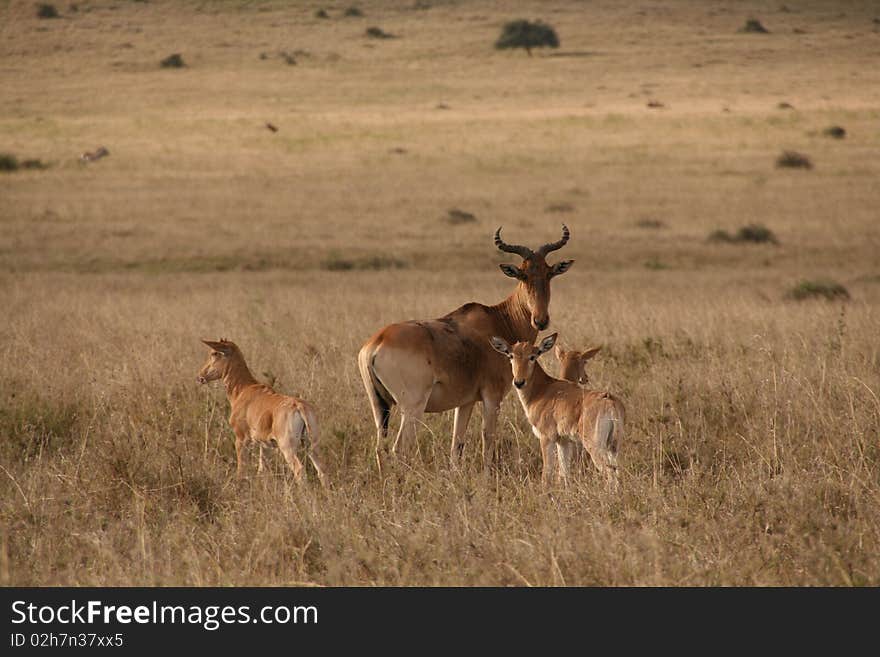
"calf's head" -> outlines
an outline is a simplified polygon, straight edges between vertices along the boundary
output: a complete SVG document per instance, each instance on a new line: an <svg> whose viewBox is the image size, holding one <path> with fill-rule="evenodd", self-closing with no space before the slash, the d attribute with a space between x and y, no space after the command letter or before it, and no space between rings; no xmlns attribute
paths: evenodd
<svg viewBox="0 0 880 657"><path fill-rule="evenodd" d="M233 342L223 339L218 341L202 340L202 342L210 348L211 352L207 360L200 370L197 379L198 383L203 384L222 379L227 373L233 361L241 357L239 349Z"/></svg>
<svg viewBox="0 0 880 657"><path fill-rule="evenodd" d="M555 354L560 364L560 378L570 381L583 384L589 383L589 378L586 369L586 365L587 361L593 358L601 349L601 347L593 347L584 351L566 350L557 345L555 349Z"/></svg>
<svg viewBox="0 0 880 657"><path fill-rule="evenodd" d="M557 337L557 333L546 337L536 346L526 342L518 342L511 346L503 339L499 337L492 337L489 341L495 350L509 358L513 375L513 384L519 390L531 379L538 358L553 347Z"/></svg>

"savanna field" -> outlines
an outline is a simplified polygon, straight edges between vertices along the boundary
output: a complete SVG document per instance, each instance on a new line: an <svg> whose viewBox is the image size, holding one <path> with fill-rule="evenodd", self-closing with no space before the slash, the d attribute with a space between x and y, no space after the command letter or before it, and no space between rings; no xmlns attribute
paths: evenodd
<svg viewBox="0 0 880 657"><path fill-rule="evenodd" d="M0 154L0 328L0 582L4 585L880 585L880 223L880 10L874 2L594 1L357 3L362 15L345 15L352 2L59 0L56 18L39 18L37 2L0 1ZM572 270L552 281L551 328L567 348L604 347L589 369L593 385L618 395L628 407L619 491L606 487L588 461L577 464L571 486L542 489L540 451L515 394L506 396L499 419L497 468L482 471L479 405L471 419L462 468L449 467L452 413L426 415L416 449L381 476L374 461L375 430L355 358L361 343L390 322L440 316L467 302L498 303L515 287L497 266L519 258L496 250L491 237L499 225L508 241L533 247L559 238L562 222L571 228L571 241L547 260L575 259ZM208 351L199 338L237 341L257 378L316 404L330 491L319 488L313 468L300 488L276 449L267 451L267 470L257 475L255 450L239 483L224 388L195 383ZM559 49L495 50L493 44L507 20L537 18L556 28ZM90 163L78 157L100 145L111 154ZM784 151L798 152L801 166L777 166ZM740 32L748 19L758 19L769 33ZM159 66L177 52L184 67ZM369 38L370 26L396 38Z"/></svg>

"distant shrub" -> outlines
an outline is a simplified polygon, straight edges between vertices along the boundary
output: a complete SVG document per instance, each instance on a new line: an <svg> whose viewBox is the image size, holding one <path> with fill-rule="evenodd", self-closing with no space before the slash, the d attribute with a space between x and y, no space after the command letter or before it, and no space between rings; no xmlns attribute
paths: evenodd
<svg viewBox="0 0 880 657"><path fill-rule="evenodd" d="M663 270L668 269L668 265L656 258L651 258L644 263L645 267L650 270Z"/></svg>
<svg viewBox="0 0 880 657"><path fill-rule="evenodd" d="M844 286L832 280L805 280L798 283L787 293L786 297L795 300L804 300L814 298L823 298L829 300L850 300L850 294Z"/></svg>
<svg viewBox="0 0 880 657"><path fill-rule="evenodd" d="M55 6L51 4L47 3L41 3L37 5L37 16L42 19L51 19L60 18L59 12Z"/></svg>
<svg viewBox="0 0 880 657"><path fill-rule="evenodd" d="M574 207L572 204L565 202L561 202L548 205L545 209L545 212L552 213L570 213L574 211Z"/></svg>
<svg viewBox="0 0 880 657"><path fill-rule="evenodd" d="M732 235L724 230L715 230L709 235L708 240L712 242L742 243L746 242L757 243L765 243L780 244L774 233L769 229L759 224L750 224L739 229L736 234Z"/></svg>
<svg viewBox="0 0 880 657"><path fill-rule="evenodd" d="M165 58L159 63L162 68L182 68L186 66L183 60L182 55L178 53L174 53Z"/></svg>
<svg viewBox="0 0 880 657"><path fill-rule="evenodd" d="M21 162L21 169L40 170L48 168L48 165L40 160L41 159L26 159Z"/></svg>
<svg viewBox="0 0 880 657"><path fill-rule="evenodd" d="M832 138L841 139L845 138L846 134L846 130L842 127L838 125L834 125L827 128L823 130L823 135L827 136Z"/></svg>
<svg viewBox="0 0 880 657"><path fill-rule="evenodd" d="M364 15L363 11L359 8L355 6L351 6L345 10L343 15L346 17L363 17Z"/></svg>
<svg viewBox="0 0 880 657"><path fill-rule="evenodd" d="M381 28L373 26L366 29L366 36L371 38L382 39L389 39L396 38L395 35L388 33L384 32Z"/></svg>
<svg viewBox="0 0 880 657"><path fill-rule="evenodd" d="M0 153L0 171L7 172L17 171L20 167L18 160L14 155L7 153Z"/></svg>
<svg viewBox="0 0 880 657"><path fill-rule="evenodd" d="M374 270L375 271L389 269L401 269L407 266L405 262L396 258L384 256L373 256L354 259L348 259L333 255L321 263L321 268L330 271Z"/></svg>
<svg viewBox="0 0 880 657"><path fill-rule="evenodd" d="M808 156L794 151L785 151L776 159L776 168L793 168L812 169L813 165Z"/></svg>
<svg viewBox="0 0 880 657"><path fill-rule="evenodd" d="M752 18L747 20L744 26L739 29L739 33L749 33L768 34L769 32L762 24L759 20Z"/></svg>
<svg viewBox="0 0 880 657"><path fill-rule="evenodd" d="M736 236L736 240L742 242L769 243L778 244L779 242L776 236L771 230L760 224L750 224L740 228Z"/></svg>
<svg viewBox="0 0 880 657"><path fill-rule="evenodd" d="M658 229L665 228L666 226L665 222L657 219L651 218L644 218L637 221L636 224L637 227L649 229Z"/></svg>
<svg viewBox="0 0 880 657"><path fill-rule="evenodd" d="M559 48L559 40L555 30L550 26L539 21L533 22L526 20L515 20L505 24L499 37L494 44L495 49L501 49L524 48L530 57L532 48L544 47Z"/></svg>
<svg viewBox="0 0 880 657"><path fill-rule="evenodd" d="M457 208L452 208L447 211L446 220L452 224L458 224L476 222L477 220L476 216L472 213L461 210Z"/></svg>
<svg viewBox="0 0 880 657"><path fill-rule="evenodd" d="M784 102L779 102L777 105L777 109L785 110L794 109L794 107L791 103L783 101Z"/></svg>
<svg viewBox="0 0 880 657"><path fill-rule="evenodd" d="M329 18L329 14L323 9L318 9L315 13L315 17L321 19L327 19Z"/></svg>

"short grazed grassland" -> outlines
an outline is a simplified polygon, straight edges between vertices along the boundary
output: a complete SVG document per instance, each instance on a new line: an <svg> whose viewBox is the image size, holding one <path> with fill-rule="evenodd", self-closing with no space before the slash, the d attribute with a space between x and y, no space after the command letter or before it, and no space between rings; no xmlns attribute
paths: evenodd
<svg viewBox="0 0 880 657"><path fill-rule="evenodd" d="M503 2L360 3L365 17L342 17L344 6L274 1L183 2L103 0L56 4L60 19L41 20L32 1L0 2L0 152L47 165L0 174L0 585L880 585L880 224L880 66L880 34L873 2L798 2L787 11L758 2L530 2L513 11ZM534 246L558 238L563 221L571 228L571 243L549 259L574 258L572 270L553 281L552 325L567 348L603 344L590 379L624 399L629 413L620 492L609 491L586 463L568 489L541 490L541 455L514 394L505 399L499 424L499 466L486 476L480 469L479 410L473 415L462 469L448 467L452 414L428 415L412 452L383 478L373 463L375 433L355 361L359 346L391 321L439 316L468 301L498 302L513 289L496 264L517 260L493 249L492 232L502 224L506 240ZM317 404L332 490L296 486L279 453L269 453L269 471L238 481L223 389L197 386L194 378L207 353L199 337L234 339L260 379ZM505 20L537 17L556 27L562 47L533 55L491 49ZM709 240L710 233L768 227L779 243ZM798 298L814 281L843 286L848 294ZM776 168L783 151L805 153L813 169ZM97 162L79 163L78 154L103 144L111 154ZM758 17L770 34L737 33L750 17ZM400 38L377 40L363 36L373 24ZM161 68L160 60L180 52L185 68ZM451 222L450 208L473 214L474 220ZM846 128L843 140L822 134L832 124Z"/></svg>

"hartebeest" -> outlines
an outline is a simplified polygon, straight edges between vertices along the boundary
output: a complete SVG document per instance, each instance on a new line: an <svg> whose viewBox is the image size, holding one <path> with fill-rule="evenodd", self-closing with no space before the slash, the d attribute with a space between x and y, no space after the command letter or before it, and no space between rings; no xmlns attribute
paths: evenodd
<svg viewBox="0 0 880 657"><path fill-rule="evenodd" d="M259 383L251 373L238 346L230 341L223 339L219 341L201 340L211 349L211 353L198 375L197 381L202 384L217 380L223 380L231 407L229 422L236 437L237 475L241 479L243 472L243 451L250 441L257 443L260 449L259 470L263 468L262 447L274 440L293 472L298 482L302 481L304 468L296 453L306 433L309 439L308 454L316 470L322 485L327 486L326 476L320 463L317 449L318 429L315 411L311 404L299 398L277 393L268 385Z"/></svg>
<svg viewBox="0 0 880 657"><path fill-rule="evenodd" d="M589 379L586 369L586 362L596 356L602 347L593 347L584 351L570 350L565 350L557 344L555 347L555 354L560 364L560 378L564 380L585 385L589 384Z"/></svg>
<svg viewBox="0 0 880 657"><path fill-rule="evenodd" d="M377 430L377 460L381 469L381 451L387 434L391 408L395 403L401 406L401 425L392 448L393 453L414 437L416 427L425 412L440 412L455 409L451 453L453 463L457 462L463 449L466 428L475 403L483 403L483 466L491 465L494 454L494 432L500 404L510 387L511 376L510 369L489 344L489 337L499 335L512 342L534 340L538 332L549 325L550 280L568 270L573 261L569 260L547 265L546 254L565 246L571 233L563 224L562 239L532 250L524 246L507 244L501 238L501 227L495 232L495 245L502 251L519 255L523 259L521 265L501 264L502 273L520 281L512 294L493 307L471 302L438 319L422 321L410 321L389 325L371 337L359 351L359 368L370 402Z"/></svg>
<svg viewBox="0 0 880 657"><path fill-rule="evenodd" d="M532 341L519 341L512 346L504 339L495 335L491 340L492 348L509 358L515 388L534 433L540 442L543 462L542 479L545 486L550 483L554 462L558 462L558 478L567 483L575 442L579 440L590 455L595 466L612 484L617 484L617 456L624 429L625 409L621 401L608 393L587 389L575 383L550 377L537 360L540 356L553 347L558 334L554 333L542 340L539 346L533 346Z"/></svg>

